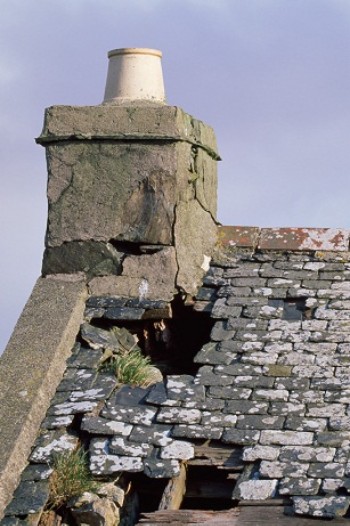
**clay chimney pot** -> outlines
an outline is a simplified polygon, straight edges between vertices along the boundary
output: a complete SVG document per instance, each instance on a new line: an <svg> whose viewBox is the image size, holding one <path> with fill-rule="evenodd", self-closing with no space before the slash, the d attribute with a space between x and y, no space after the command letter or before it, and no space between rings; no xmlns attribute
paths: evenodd
<svg viewBox="0 0 350 526"><path fill-rule="evenodd" d="M165 103L165 95L163 78L161 60L162 54L159 50L143 48L122 48L109 51L108 55L109 61L105 93L104 99L104 103L122 104L142 101L163 104Z"/></svg>

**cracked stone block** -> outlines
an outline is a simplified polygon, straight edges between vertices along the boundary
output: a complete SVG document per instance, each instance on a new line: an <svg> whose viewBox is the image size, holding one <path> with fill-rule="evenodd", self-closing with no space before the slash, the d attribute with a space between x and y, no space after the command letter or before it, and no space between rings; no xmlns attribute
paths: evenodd
<svg viewBox="0 0 350 526"><path fill-rule="evenodd" d="M278 490L280 495L317 495L321 484L321 479L309 479L304 477L297 478L285 477L280 480Z"/></svg>
<svg viewBox="0 0 350 526"><path fill-rule="evenodd" d="M148 477L153 478L172 478L178 476L180 472L180 465L178 461L173 459L167 459L147 458L144 462L144 472Z"/></svg>
<svg viewBox="0 0 350 526"><path fill-rule="evenodd" d="M130 435L130 441L135 442L147 443L152 444L156 446L166 446L172 442L171 434L172 426L160 424L154 424L150 427L134 426L134 427Z"/></svg>
<svg viewBox="0 0 350 526"><path fill-rule="evenodd" d="M47 481L23 481L16 489L12 500L5 510L5 516L34 514L42 511L47 502L49 495L49 486Z"/></svg>
<svg viewBox="0 0 350 526"><path fill-rule="evenodd" d="M174 214L173 206L181 179L176 162L178 148L174 145L167 147L163 144L153 144L151 148L140 143L113 141L81 141L62 143L59 149L52 145L47 146L47 157L50 176L48 188L49 208L49 226L47 241L49 246L56 246L66 242L77 240L96 240L107 241L111 239L152 244L170 244ZM155 191L159 184L163 188L162 192ZM143 168L140 172L140 162Z"/></svg>
<svg viewBox="0 0 350 526"><path fill-rule="evenodd" d="M194 447L191 443L183 441L174 440L172 443L161 448L160 458L165 459L188 460L195 457L195 453Z"/></svg>
<svg viewBox="0 0 350 526"><path fill-rule="evenodd" d="M299 515L308 515L316 517L328 518L341 517L345 515L350 505L350 497L338 496L328 496L324 497L293 497L293 505L295 513Z"/></svg>
<svg viewBox="0 0 350 526"><path fill-rule="evenodd" d="M176 280L178 268L177 252L173 246L166 246L161 251L152 254L132 255L127 255L123 261L123 270L122 275L117 276L113 275L92 278L89 284L89 289L93 295L118 296L133 298L138 298L143 295L152 300L160 300L166 302L171 302L176 292ZM144 309L133 307L130 305L124 309L135 309L136 320L147 316ZM110 308L105 311L104 317L111 317L111 314L119 312L117 307L115 309Z"/></svg>
<svg viewBox="0 0 350 526"><path fill-rule="evenodd" d="M40 436L32 453L29 459L34 463L49 463L53 454L68 453L74 451L78 443L78 437L74 435L63 432L51 431L53 432L47 432Z"/></svg>
<svg viewBox="0 0 350 526"><path fill-rule="evenodd" d="M134 444L130 441L124 439L120 437L113 437L109 444L109 450L112 454L117 455L121 455L133 457L147 457L152 450L152 446L146 443L140 443Z"/></svg>
<svg viewBox="0 0 350 526"><path fill-rule="evenodd" d="M239 499L245 500L249 500L262 501L273 497L275 494L277 486L277 480L249 480L238 483L238 490L237 495Z"/></svg>

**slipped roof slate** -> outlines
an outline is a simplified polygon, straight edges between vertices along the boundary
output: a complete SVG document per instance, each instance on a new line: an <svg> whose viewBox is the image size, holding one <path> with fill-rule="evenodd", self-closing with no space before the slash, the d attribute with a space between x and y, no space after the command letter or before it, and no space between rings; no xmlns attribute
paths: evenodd
<svg viewBox="0 0 350 526"><path fill-rule="evenodd" d="M109 376L95 370L102 352L101 348L77 344L43 426L46 431L38 440L30 459L43 473L54 446L60 450L74 448L78 437L62 428L63 422L71 422L75 413L84 414L80 430L90 434L90 468L95 475L107 475L122 471L143 472L151 478L170 478L179 474L180 462L189 460L195 456L194 439L216 440L229 445L242 460L245 467L237 481L232 498L238 501L290 497L296 514L326 519L346 515L350 504L350 256L348 249L349 231L318 230L291 229L287 237L277 238L291 240L291 250L278 250L274 241L264 250L258 247L269 242L272 229L232 230L222 227L220 234L220 247L197 295L196 310L210 311L215 322L210 340L198 353L194 361L200 365L197 375L171 375L162 383L146 389L125 386L115 391L116 381ZM112 304L103 298L91 298L85 311L89 317L96 311L102 318L108 309L125 308L126 302ZM299 320L284 319L283 300L303 299L306 309ZM147 310L166 309L165 305L151 304L141 305L134 302L131 307L142 310L141 318Z"/></svg>

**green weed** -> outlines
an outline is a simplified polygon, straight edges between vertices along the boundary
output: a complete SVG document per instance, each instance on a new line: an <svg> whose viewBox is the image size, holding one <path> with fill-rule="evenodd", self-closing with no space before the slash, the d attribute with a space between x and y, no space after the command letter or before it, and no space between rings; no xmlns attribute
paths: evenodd
<svg viewBox="0 0 350 526"><path fill-rule="evenodd" d="M97 490L97 485L92 479L88 468L86 451L85 453L81 448L73 452L57 454L54 458L52 466L54 470L50 478L50 485L49 508L53 509L57 509L66 504L69 499L73 497L78 496L85 492L93 492Z"/></svg>

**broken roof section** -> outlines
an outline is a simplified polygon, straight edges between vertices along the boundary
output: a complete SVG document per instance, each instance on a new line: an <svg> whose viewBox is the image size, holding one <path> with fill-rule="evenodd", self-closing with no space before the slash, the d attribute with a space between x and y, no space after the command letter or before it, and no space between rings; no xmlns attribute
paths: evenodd
<svg viewBox="0 0 350 526"><path fill-rule="evenodd" d="M80 343L75 347L64 378L51 405L40 436L30 458L31 465L44 470L42 464L49 463L56 445L75 447L82 434L89 449L91 473L97 478L114 477L122 472L132 475L142 472L151 479L177 480L181 473L181 466L187 465L188 481L184 482L182 508L194 494L193 484L205 491L205 474L202 482L191 479L193 470L210 467L222 473L219 486L223 494L223 508L235 508L232 516L238 525L244 524L245 504L260 506L268 503L271 511L270 520L283 520L282 509L286 512L285 520L293 524L293 516L308 516L337 521L348 516L350 477L350 416L349 403L350 381L350 253L347 246L350 232L314 228L307 240L308 229L284 229L284 239L295 238L290 247L286 242L283 250L274 248L280 237L272 239L273 228L263 237L270 240L271 247L259 248L262 233L251 229L222 227L216 252L193 306L195 311L209 314L214 324L210 337L193 359L198 368L195 374L167 374L164 381L149 387L117 386L116 381L104 372L98 372L98 363L107 345L108 333L101 325L131 323L126 298L92 296L87 302ZM133 317L140 323L166 304L133 301ZM16 498L7 511L8 517L14 517ZM248 246L247 235L254 233L254 246ZM212 489L217 485L212 471L209 475ZM139 524L153 520L149 512ZM154 510L154 523L158 515L165 516Z"/></svg>

